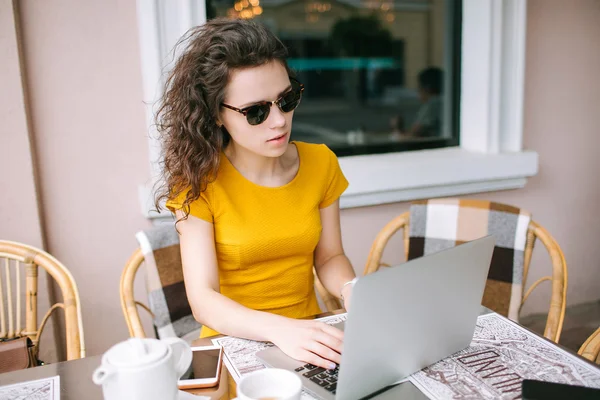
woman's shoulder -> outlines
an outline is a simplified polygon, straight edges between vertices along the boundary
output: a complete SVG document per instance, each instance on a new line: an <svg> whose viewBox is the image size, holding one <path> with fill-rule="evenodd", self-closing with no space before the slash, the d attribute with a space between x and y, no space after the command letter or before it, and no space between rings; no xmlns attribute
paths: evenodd
<svg viewBox="0 0 600 400"><path fill-rule="evenodd" d="M322 153L328 151L332 151L326 146L328 145L322 144L311 143L300 141L293 141L294 144L303 150L307 152L320 152Z"/></svg>
<svg viewBox="0 0 600 400"><path fill-rule="evenodd" d="M302 158L306 158L310 159L310 164L319 163L323 163L328 164L335 155L332 150L330 150L328 146L324 144L318 144L296 141L294 141L298 149L299 154L302 162Z"/></svg>

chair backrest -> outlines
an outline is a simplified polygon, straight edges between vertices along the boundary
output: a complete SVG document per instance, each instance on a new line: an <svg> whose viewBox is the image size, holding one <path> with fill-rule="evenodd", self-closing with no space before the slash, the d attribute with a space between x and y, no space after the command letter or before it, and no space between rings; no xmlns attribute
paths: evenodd
<svg viewBox="0 0 600 400"><path fill-rule="evenodd" d="M135 300L134 293L134 287L135 277L139 268L144 263L144 255L138 247L127 262L121 275L120 284L120 297L121 305L125 320L129 331L130 337L145 338L146 336L138 310L138 306L143 307L153 318L154 315L147 305Z"/></svg>
<svg viewBox="0 0 600 400"><path fill-rule="evenodd" d="M159 225L137 233L136 237L140 245L128 261L122 274L120 288L122 309L132 337L146 337L143 329L137 307L140 306L150 312L157 337L161 338L170 337L186 338L190 334L197 337L201 326L194 318L185 290L178 234L173 223ZM148 294L148 306L135 300L134 293L134 283L136 274L143 262L145 266L145 281Z"/></svg>
<svg viewBox="0 0 600 400"><path fill-rule="evenodd" d="M584 343L579 350L578 354L587 359L600 365L600 328L598 328Z"/></svg>
<svg viewBox="0 0 600 400"><path fill-rule="evenodd" d="M48 319L56 309L63 308L65 317L67 361L85 357L85 350L80 299L75 281L68 269L54 257L40 249L20 243L8 241L0 241L0 265L4 270L4 280L0 272L0 339L28 336L37 348L42 333ZM57 282L62 294L62 302L51 305L38 325L38 267L42 268ZM23 308L22 299L25 294L25 305Z"/></svg>
<svg viewBox="0 0 600 400"><path fill-rule="evenodd" d="M140 233L136 235L141 247L133 253L122 272L120 286L121 306L131 337L146 337L138 310L138 306L144 309L152 316L158 337L176 336L183 337L199 330L201 326L194 318L187 297L184 286L178 235L173 224L163 224ZM134 290L134 283L136 275L143 262L145 265L149 307L143 303L135 299ZM315 274L315 286L329 312L341 308L337 299L328 293Z"/></svg>
<svg viewBox="0 0 600 400"><path fill-rule="evenodd" d="M483 300L483 304L496 311L513 319L517 319L519 310L532 292L541 282L548 280L552 282L552 292L549 311L544 336L558 343L562 329L566 303L567 269L563 254L557 243L545 229L530 219L529 213L510 206L478 200L438 199L412 203L411 210L390 221L380 232L373 243L364 273L372 273L383 265L381 258L386 245L391 237L399 230L403 230L405 256L407 260L490 234L496 236L498 242L494 255ZM524 295L522 289L526 283L533 250L536 239L540 239L548 251L552 261L552 276L543 277L531 285ZM429 234L429 229L437 233Z"/></svg>

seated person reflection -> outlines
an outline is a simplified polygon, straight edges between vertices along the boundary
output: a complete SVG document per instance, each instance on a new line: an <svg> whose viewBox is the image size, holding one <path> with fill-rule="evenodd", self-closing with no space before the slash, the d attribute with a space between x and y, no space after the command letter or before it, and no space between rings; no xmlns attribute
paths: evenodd
<svg viewBox="0 0 600 400"><path fill-rule="evenodd" d="M314 287L313 266L325 288L349 306L355 273L342 247L338 199L348 185L334 153L324 145L289 141L294 111L301 101L304 86L294 78L286 62L287 51L281 41L260 24L252 21L218 18L189 31L179 45L185 47L169 76L157 118L157 126L164 152L164 186L157 192L157 208L160 201L167 200L166 206L176 213L187 296L195 318L203 324L201 338L220 333L255 340L272 342L292 358L327 368L333 368L340 360L344 332L321 322L298 319L321 313Z"/></svg>
<svg viewBox="0 0 600 400"><path fill-rule="evenodd" d="M443 74L442 70L436 67L430 67L420 72L418 76L418 86L419 100L422 103L418 111L415 119L411 127L406 132L407 136L420 137L430 137L441 136L442 118L442 100Z"/></svg>

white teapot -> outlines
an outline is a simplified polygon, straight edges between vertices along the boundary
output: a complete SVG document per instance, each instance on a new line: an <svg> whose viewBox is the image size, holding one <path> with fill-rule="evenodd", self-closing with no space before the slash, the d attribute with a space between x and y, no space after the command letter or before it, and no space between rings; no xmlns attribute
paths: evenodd
<svg viewBox="0 0 600 400"><path fill-rule="evenodd" d="M177 400L179 391L177 385L179 378L186 372L192 361L192 352L190 347L184 340L177 338L168 338L160 340L145 338L131 338L112 347L102 356L102 365L95 370L92 378L95 384L102 385L104 399L109 400Z"/></svg>

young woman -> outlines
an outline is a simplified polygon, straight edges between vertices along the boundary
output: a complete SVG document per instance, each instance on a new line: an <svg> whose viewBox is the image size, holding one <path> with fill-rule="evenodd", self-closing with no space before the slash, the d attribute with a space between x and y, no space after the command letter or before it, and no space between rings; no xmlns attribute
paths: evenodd
<svg viewBox="0 0 600 400"><path fill-rule="evenodd" d="M340 361L344 333L324 323L300 319L320 312L314 288L313 265L326 290L342 299L348 309L355 274L342 248L338 199L348 184L340 169L336 156L326 146L290 141L293 114L302 97L303 85L293 78L286 62L286 49L274 35L258 23L242 20L214 19L188 33L183 39L185 47L169 77L157 121L164 152L164 185L158 193L157 202L166 199L168 208L177 214L186 291L195 318L203 325L202 338L219 333L256 340L272 342L293 358L327 368Z"/></svg>

